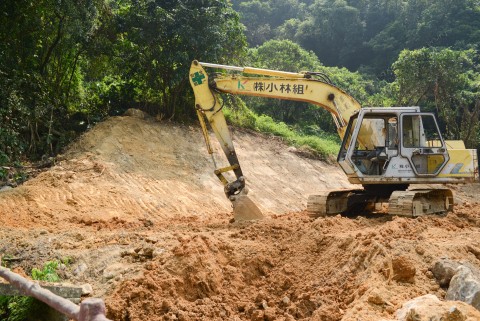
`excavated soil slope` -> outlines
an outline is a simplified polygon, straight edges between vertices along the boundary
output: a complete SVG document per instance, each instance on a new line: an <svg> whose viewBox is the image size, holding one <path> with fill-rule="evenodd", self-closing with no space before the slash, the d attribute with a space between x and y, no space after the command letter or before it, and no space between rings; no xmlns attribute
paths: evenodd
<svg viewBox="0 0 480 321"><path fill-rule="evenodd" d="M480 266L480 211L475 199L480 189L476 184L456 188L458 203L454 212L445 217L403 218L385 216L348 218L338 216L313 220L304 211L308 195L318 190L350 187L343 174L336 166L298 156L295 149L287 147L277 139L239 131L234 131L234 138L252 198L268 216L267 220L251 223L230 223L231 209L215 176L198 128L150 121L132 117L114 117L96 126L75 143L54 167L15 189L0 193L0 253L6 257L11 268L27 272L49 260L69 258L70 263L61 267L60 274L66 281L77 284L89 283L93 288L92 296L105 298L109 317L116 320L366 320L395 319L395 312L405 301L429 293L444 297L445 289L440 288L429 270L438 258L447 257Z"/></svg>

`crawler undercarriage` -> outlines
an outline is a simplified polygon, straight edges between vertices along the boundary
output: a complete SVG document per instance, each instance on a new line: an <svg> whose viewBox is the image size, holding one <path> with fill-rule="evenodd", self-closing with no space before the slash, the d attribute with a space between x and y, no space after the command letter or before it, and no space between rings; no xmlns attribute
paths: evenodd
<svg viewBox="0 0 480 321"><path fill-rule="evenodd" d="M417 189L407 190L408 185L398 186L396 190L389 185L375 185L373 186L368 186L364 189L351 189L328 191L322 192L318 194L309 196L307 204L307 212L312 217L332 216L338 214L344 214L351 215L368 213L398 215L398 216L415 217L434 214L437 215L443 215L452 210L454 202L452 190L446 188L432 189Z"/></svg>

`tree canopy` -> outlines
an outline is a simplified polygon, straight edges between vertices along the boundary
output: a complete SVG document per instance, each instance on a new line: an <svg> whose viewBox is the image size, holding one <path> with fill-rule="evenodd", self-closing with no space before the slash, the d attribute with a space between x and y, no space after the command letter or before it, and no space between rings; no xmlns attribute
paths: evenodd
<svg viewBox="0 0 480 321"><path fill-rule="evenodd" d="M323 0L307 1L285 0L279 1L235 0L235 7L241 14L241 20L246 26L246 33L248 41L251 46L261 45L267 39L289 39L296 42L308 50L312 50L325 65L346 67L352 70L362 70L373 72L382 79L394 75L387 71L403 49L419 49L423 47L451 47L455 49L468 49L477 47L480 39L480 5L478 0L463 0L455 1L439 0L339 0L331 1Z"/></svg>
<svg viewBox="0 0 480 321"><path fill-rule="evenodd" d="M192 59L232 63L244 55L246 43L239 17L227 0L182 1L140 0L136 1L118 0L113 1L93 0L72 1L68 0L41 0L35 1L1 1L0 30L0 166L24 157L33 158L47 157L60 151L63 146L90 123L130 107L146 107L151 113L179 119L191 117L191 93L188 87L188 69Z"/></svg>
<svg viewBox="0 0 480 321"><path fill-rule="evenodd" d="M402 105L418 105L423 106L425 111L431 111L436 112L443 124L445 137L464 140L468 146L474 146L478 138L476 134L479 128L480 96L479 88L480 82L479 72L474 72L475 66L474 60L475 54L474 50L456 51L449 49L424 48L417 50L403 50L393 66L396 77L395 84L397 88L398 102Z"/></svg>

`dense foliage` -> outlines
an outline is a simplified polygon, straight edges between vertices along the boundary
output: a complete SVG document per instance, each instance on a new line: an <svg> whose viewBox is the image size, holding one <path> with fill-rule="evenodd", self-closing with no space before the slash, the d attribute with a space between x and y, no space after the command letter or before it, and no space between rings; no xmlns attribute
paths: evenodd
<svg viewBox="0 0 480 321"><path fill-rule="evenodd" d="M480 4L478 0L460 0L456 1L440 0L320 0L310 1L288 0L270 0L266 1L252 0L233 0L234 6L242 15L242 21L245 25L248 42L252 46L257 46L270 39L291 39L306 49L314 52L325 65L342 66L356 70L360 67L364 70L373 71L383 78L392 76L388 69L403 49L418 49L424 47L451 47L455 49L468 49L477 46L480 40Z"/></svg>
<svg viewBox="0 0 480 321"><path fill-rule="evenodd" d="M151 104L149 111L167 117L181 119L192 115L191 96L189 88L188 71L192 60L199 59L221 63L235 63L237 57L242 56L245 46L245 37L237 14L226 1L211 0L197 1L124 1L115 2L115 15L110 29L116 34L116 40L112 45L112 54L115 58L109 65L115 69L116 87L122 88L118 100L127 99L125 107L132 107L132 103Z"/></svg>
<svg viewBox="0 0 480 321"><path fill-rule="evenodd" d="M7 0L0 3L0 181L5 180L20 160L47 158L57 153L73 138L93 123L131 107L141 108L154 116L182 121L194 120L193 99L188 83L188 68L192 59L219 63L248 65L290 71L310 70L325 72L333 82L356 98L365 106L418 105L439 115L446 138L464 139L469 147L479 147L479 78L480 4L478 0L459 0L454 2L443 0L245 0L176 0L172 1L152 0L41 0L35 1ZM245 100L247 106L232 112L232 119L258 130L286 132L261 123L279 122L278 128L287 128L302 135L330 136L336 132L329 114L308 104L251 98Z"/></svg>
<svg viewBox="0 0 480 321"><path fill-rule="evenodd" d="M191 117L191 93L188 87L188 70L191 60L198 58L206 60L232 63L242 56L246 48L243 28L236 13L227 0L179 1L144 0L128 1L83 0L79 1L63 0L15 1L0 1L0 165L11 165L18 159L47 157L56 153L79 132L83 130L91 123L130 107L141 107L164 117L181 119ZM4 169L0 174L0 180L6 175Z"/></svg>
<svg viewBox="0 0 480 321"><path fill-rule="evenodd" d="M98 16L103 4L99 1L87 0L79 1L58 1L44 0L35 2L20 0L18 1L1 1L0 6L0 56L0 165L17 158L24 153L34 155L58 152L58 144L62 144L69 139L69 128L64 126L75 112L85 108L85 93L81 68L84 53L88 51L94 40L94 35L99 24Z"/></svg>

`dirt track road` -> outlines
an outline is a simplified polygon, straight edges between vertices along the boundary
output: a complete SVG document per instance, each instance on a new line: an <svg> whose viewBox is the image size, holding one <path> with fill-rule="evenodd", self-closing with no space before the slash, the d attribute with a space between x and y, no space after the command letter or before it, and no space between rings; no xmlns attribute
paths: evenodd
<svg viewBox="0 0 480 321"><path fill-rule="evenodd" d="M13 257L12 268L29 272L32 267L40 267L46 260L70 258L72 263L62 268L61 274L68 281L77 284L88 283L93 286L93 296L105 298L110 318L117 320L366 320L395 319L394 313L405 301L430 292L443 299L446 291L439 287L429 270L437 259L445 256L480 266L480 212L475 198L480 189L477 185L455 187L459 203L454 212L443 218L433 217L414 219L384 217L374 218L346 218L338 216L312 220L304 212L308 195L322 189L350 187L339 167L300 157L276 139L236 131L234 135L238 153L250 188L250 195L268 216L265 221L245 224L230 224L230 205L212 172L213 168L197 128L150 121L132 117L114 117L96 126L73 145L57 165L18 188L0 194L0 253ZM397 280L391 271L392 262L400 263L414 271L414 278Z"/></svg>

